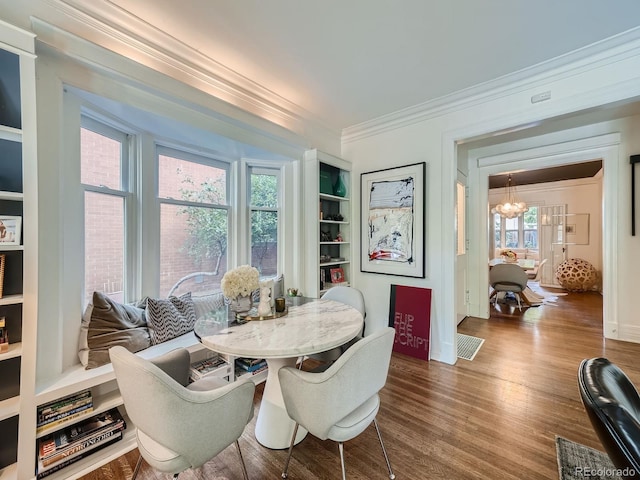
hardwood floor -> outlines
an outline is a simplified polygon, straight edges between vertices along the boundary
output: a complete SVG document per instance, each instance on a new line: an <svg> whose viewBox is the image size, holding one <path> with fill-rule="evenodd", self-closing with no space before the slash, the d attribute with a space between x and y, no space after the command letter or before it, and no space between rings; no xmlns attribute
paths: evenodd
<svg viewBox="0 0 640 480"><path fill-rule="evenodd" d="M381 393L382 404L378 420L394 472L399 480L442 479L558 479L555 446L556 435L602 450L581 404L577 387L577 368L584 357L606 356L621 367L640 386L640 345L604 339L602 335L602 298L596 293L573 293L557 298L557 302L522 310L505 306L492 307L492 319L467 318L459 326L459 333L485 338L485 342L473 361L460 360L453 366L433 361L425 362L394 353L386 386ZM288 478L309 480L341 478L337 444L308 436L294 451ZM375 431L372 426L356 439L344 445L348 479L388 478ZM251 479L278 479L287 453L263 448L254 439L254 420L239 440ZM183 479L242 479L233 445L202 468L180 474ZM138 455L136 450L85 476L85 480L129 478ZM146 480L171 478L143 465L138 478ZM259 387L255 398L257 410L262 391Z"/></svg>

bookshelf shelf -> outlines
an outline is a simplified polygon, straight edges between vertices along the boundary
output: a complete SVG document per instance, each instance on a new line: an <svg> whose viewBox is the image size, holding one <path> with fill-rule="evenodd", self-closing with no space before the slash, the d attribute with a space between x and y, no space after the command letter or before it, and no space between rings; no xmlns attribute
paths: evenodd
<svg viewBox="0 0 640 480"><path fill-rule="evenodd" d="M1 298L0 299L0 306L5 305L23 304L24 298L22 294L16 294L14 295L8 295Z"/></svg>
<svg viewBox="0 0 640 480"><path fill-rule="evenodd" d="M1 191L0 192L0 200L13 201L17 201L21 202L24 198L24 194L19 192Z"/></svg>
<svg viewBox="0 0 640 480"><path fill-rule="evenodd" d="M0 251L20 251L24 250L24 246L22 245L3 245L0 247Z"/></svg>
<svg viewBox="0 0 640 480"><path fill-rule="evenodd" d="M22 352L22 343L20 342L16 342L18 343L13 343L9 345L9 350L6 352L0 353L0 361L5 360L12 358L21 356Z"/></svg>
<svg viewBox="0 0 640 480"><path fill-rule="evenodd" d="M17 396L1 401L0 402L0 421L13 417L19 414L20 396Z"/></svg>
<svg viewBox="0 0 640 480"><path fill-rule="evenodd" d="M17 142L22 142L22 130L20 129L4 125L0 125L0 139L5 140Z"/></svg>
<svg viewBox="0 0 640 480"><path fill-rule="evenodd" d="M0 470L0 480L17 480L17 464L12 464L8 466L7 467Z"/></svg>
<svg viewBox="0 0 640 480"><path fill-rule="evenodd" d="M320 263L320 267L327 266L340 265L344 264L348 264L351 262L347 260L342 260L344 261L335 261Z"/></svg>

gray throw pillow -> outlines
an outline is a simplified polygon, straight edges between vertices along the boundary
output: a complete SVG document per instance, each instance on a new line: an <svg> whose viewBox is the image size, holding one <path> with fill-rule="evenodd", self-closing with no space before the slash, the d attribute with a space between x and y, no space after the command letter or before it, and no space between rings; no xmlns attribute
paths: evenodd
<svg viewBox="0 0 640 480"><path fill-rule="evenodd" d="M196 319L195 307L190 292L178 297L171 296L167 299L155 299L149 298L147 301L147 319L152 345L156 345L177 337L193 330Z"/></svg>
<svg viewBox="0 0 640 480"><path fill-rule="evenodd" d="M110 362L108 351L113 345L121 345L130 351L134 353L149 347L151 343L144 309L118 303L102 292L94 292L91 304L87 306L81 327L79 351L80 360L86 369L92 369Z"/></svg>

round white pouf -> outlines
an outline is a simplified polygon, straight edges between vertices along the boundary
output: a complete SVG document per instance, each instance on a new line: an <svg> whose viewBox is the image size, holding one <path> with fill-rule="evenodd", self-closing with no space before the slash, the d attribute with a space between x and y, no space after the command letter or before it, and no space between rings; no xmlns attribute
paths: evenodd
<svg viewBox="0 0 640 480"><path fill-rule="evenodd" d="M598 279L597 271L590 262L579 258L574 258L563 261L556 269L555 275L558 281L563 288L569 291L574 291L578 292L590 290L596 283Z"/></svg>

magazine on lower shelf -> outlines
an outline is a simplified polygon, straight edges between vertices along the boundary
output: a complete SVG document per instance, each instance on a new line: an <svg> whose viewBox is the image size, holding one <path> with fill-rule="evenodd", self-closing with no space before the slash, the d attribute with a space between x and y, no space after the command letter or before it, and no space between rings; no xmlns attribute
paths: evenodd
<svg viewBox="0 0 640 480"><path fill-rule="evenodd" d="M236 366L247 372L253 372L264 368L267 364L265 359L255 359L245 358L241 357L241 358L236 359Z"/></svg>
<svg viewBox="0 0 640 480"><path fill-rule="evenodd" d="M98 444L103 443L116 434L126 428L126 423L116 407L105 412L38 439L37 451L39 467L45 467L50 466L57 462L62 461Z"/></svg>
<svg viewBox="0 0 640 480"><path fill-rule="evenodd" d="M193 382L213 372L226 365L227 363L223 357L216 355L194 363L190 365L190 378Z"/></svg>
<svg viewBox="0 0 640 480"><path fill-rule="evenodd" d="M62 460L46 467L42 466L39 461L38 465L37 479L43 478L68 466L78 461L95 452L115 443L123 438L123 429L120 429L111 436L107 438L102 442L96 443L89 448L87 448L79 452L75 455Z"/></svg>
<svg viewBox="0 0 640 480"><path fill-rule="evenodd" d="M93 408L93 402L90 390L88 389L75 394L41 405L37 409L37 432L39 433L62 423L62 421L79 416L80 412L89 413Z"/></svg>

